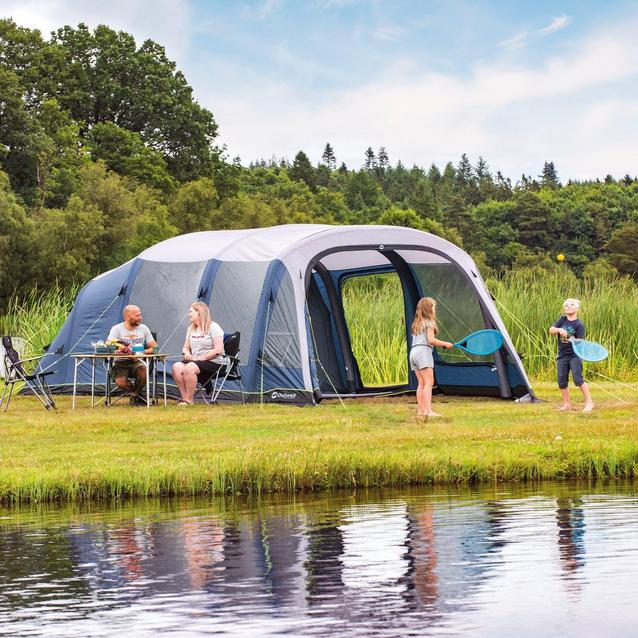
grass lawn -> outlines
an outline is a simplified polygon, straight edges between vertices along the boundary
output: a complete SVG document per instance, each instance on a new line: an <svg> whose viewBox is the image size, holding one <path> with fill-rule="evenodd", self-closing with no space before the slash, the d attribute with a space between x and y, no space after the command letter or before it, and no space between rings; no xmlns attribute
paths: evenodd
<svg viewBox="0 0 638 638"><path fill-rule="evenodd" d="M573 392L575 412L558 414L559 394L553 382L535 384L536 393L548 402L521 405L493 399L435 398L435 409L446 417L418 423L414 397L385 400L374 399L324 403L314 409L272 405L178 407L173 404L167 408L89 407L89 399L82 398L76 411L71 410L69 397L60 397L58 413L48 413L31 397L14 397L8 413L0 413L0 499L6 503L61 500L110 499L134 496L190 495L326 489L342 487L407 485L604 477L635 477L638 473L638 385L596 384L591 388L597 408L589 415L576 411L582 404L579 392Z"/></svg>

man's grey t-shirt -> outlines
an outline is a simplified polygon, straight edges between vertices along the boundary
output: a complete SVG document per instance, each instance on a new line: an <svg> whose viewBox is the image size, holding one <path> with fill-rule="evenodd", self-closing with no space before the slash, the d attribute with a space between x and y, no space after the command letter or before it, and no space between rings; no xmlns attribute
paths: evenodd
<svg viewBox="0 0 638 638"><path fill-rule="evenodd" d="M131 348L136 344L141 344L146 348L146 344L154 340L149 329L146 325L142 324L132 329L127 328L123 322L112 327L108 336L108 340L119 340L131 346Z"/></svg>

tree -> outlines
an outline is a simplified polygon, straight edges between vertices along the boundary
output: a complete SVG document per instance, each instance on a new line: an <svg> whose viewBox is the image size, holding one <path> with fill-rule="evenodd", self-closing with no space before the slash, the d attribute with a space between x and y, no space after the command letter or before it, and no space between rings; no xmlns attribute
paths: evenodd
<svg viewBox="0 0 638 638"><path fill-rule="evenodd" d="M422 177L415 185L407 200L410 207L414 209L421 218L439 219L440 213L437 207L430 182L426 179Z"/></svg>
<svg viewBox="0 0 638 638"><path fill-rule="evenodd" d="M378 168L383 172L389 168L390 164L389 157L385 147L380 147L378 153Z"/></svg>
<svg viewBox="0 0 638 638"><path fill-rule="evenodd" d="M561 185L559 180L557 171L553 162L547 162L547 160L544 164L542 173L538 176L541 178L541 187L551 189L555 189L560 188Z"/></svg>
<svg viewBox="0 0 638 638"><path fill-rule="evenodd" d="M607 242L606 247L609 252L609 259L614 267L622 274L626 274L638 279L638 222L630 221L624 224L613 233L609 241Z"/></svg>
<svg viewBox="0 0 638 638"><path fill-rule="evenodd" d="M512 196L512 185L510 179L504 177L500 170L496 172L495 187L495 199L502 201L509 200Z"/></svg>
<svg viewBox="0 0 638 638"><path fill-rule="evenodd" d="M480 155L475 170L476 179L478 187L479 201L483 201L496 198L497 190L494 180L490 171L489 166L483 158Z"/></svg>
<svg viewBox="0 0 638 638"><path fill-rule="evenodd" d="M63 286L88 280L95 271L99 255L94 249L104 232L104 215L96 206L83 201L75 193L70 199L65 209L51 209L41 210L37 215L34 230L34 243L37 248L37 264L38 284L47 286L57 281ZM69 232L69 228L73 228L73 232Z"/></svg>
<svg viewBox="0 0 638 638"><path fill-rule="evenodd" d="M169 223L167 207L160 202L156 192L130 178L123 177L107 169L103 162L91 162L80 169L80 185L77 195L86 208L90 205L95 207L102 215L104 230L94 242L92 249L96 256L92 272L109 269L118 266L149 246L177 234L177 229Z"/></svg>
<svg viewBox="0 0 638 638"><path fill-rule="evenodd" d="M182 185L173 198L169 205L169 219L172 225L176 227L180 233L187 233L214 229L219 222L217 212L219 201L218 195L212 180L208 178L199 179Z"/></svg>
<svg viewBox="0 0 638 638"><path fill-rule="evenodd" d="M120 127L111 122L97 123L91 129L88 136L88 145L93 159L103 160L110 169L122 175L128 175L149 186L160 190L168 194L175 190L177 182L168 171L167 165L160 152L145 145L140 134Z"/></svg>
<svg viewBox="0 0 638 638"><path fill-rule="evenodd" d="M278 221L270 206L264 201L262 197L249 195L245 193L241 193L234 197L229 198L222 203L219 209L215 214L213 220L213 227L216 229L234 229L268 227L276 224Z"/></svg>
<svg viewBox="0 0 638 638"><path fill-rule="evenodd" d="M181 182L211 174L214 157L220 152L213 145L218 130L212 114L194 101L191 88L175 64L166 57L164 48L148 39L138 49L132 35L100 25L92 32L82 23L76 28L66 26L56 31L48 42L43 41L39 33L19 28L10 20L1 20L0 25L0 56L6 69L14 72L25 90L27 110L35 108L48 99L56 99L61 110L67 112L73 120L81 125L80 133L84 138L95 124L109 122L140 135L145 144L161 153L172 175Z"/></svg>
<svg viewBox="0 0 638 638"><path fill-rule="evenodd" d="M0 67L0 168L6 172L16 193L28 204L37 201L36 155L34 151L35 128L33 119L26 109L23 99L24 90L20 83L17 75L13 72ZM0 60L3 50L0 46Z"/></svg>
<svg viewBox="0 0 638 638"><path fill-rule="evenodd" d="M34 112L36 119L36 132L32 137L34 150L36 155L36 173L39 196L38 205L40 210L46 204L53 207L66 205L67 201L78 185L78 170L86 159L78 143L78 127L68 114L60 109L56 100L52 99L43 102Z"/></svg>
<svg viewBox="0 0 638 638"><path fill-rule="evenodd" d="M463 153L456 169L455 180L455 185L460 189L468 188L473 180L474 178L474 172L470 162L466 154Z"/></svg>
<svg viewBox="0 0 638 638"><path fill-rule="evenodd" d="M365 152L365 159L364 166L365 170L369 171L373 171L377 167L377 163L374 151L371 147L367 147L369 148Z"/></svg>
<svg viewBox="0 0 638 638"><path fill-rule="evenodd" d="M442 177L441 173L437 166L433 163L430 167L427 173L427 177L432 184L435 187L435 189Z"/></svg>
<svg viewBox="0 0 638 638"><path fill-rule="evenodd" d="M331 170L336 170L336 158L333 147L327 142L322 155L322 160L325 165Z"/></svg>
<svg viewBox="0 0 638 638"><path fill-rule="evenodd" d="M18 202L11 189L9 179L6 173L0 171L0 308L2 308L11 294L16 291L22 289L30 282L33 262L33 246L30 233L31 225L24 209Z"/></svg>
<svg viewBox="0 0 638 638"><path fill-rule="evenodd" d="M553 226L550 219L550 210L535 193L526 192L519 195L516 199L515 218L515 222L519 235L520 242L526 246L535 250L547 250L550 248L553 236L552 234Z"/></svg>
<svg viewBox="0 0 638 638"><path fill-rule="evenodd" d="M299 151L296 155L292 167L289 169L288 174L292 180L303 181L311 189L315 189L315 171L307 155L303 151Z"/></svg>
<svg viewBox="0 0 638 638"><path fill-rule="evenodd" d="M375 218L382 209L387 208L387 200L373 174L365 170L349 173L347 184L345 188L345 196L346 202L351 210L361 213L366 213L368 210Z"/></svg>

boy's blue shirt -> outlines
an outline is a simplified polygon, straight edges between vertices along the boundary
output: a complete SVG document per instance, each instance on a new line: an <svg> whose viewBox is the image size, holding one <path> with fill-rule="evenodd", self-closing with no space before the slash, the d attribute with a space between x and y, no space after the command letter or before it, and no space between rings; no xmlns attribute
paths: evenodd
<svg viewBox="0 0 638 638"><path fill-rule="evenodd" d="M567 319L563 314L553 325L555 328L563 328L568 334L567 338L557 335L558 339L558 358L570 358L576 355L575 354L571 343L568 338L573 337L577 339L583 339L585 336L585 326L583 322L578 319L572 320Z"/></svg>

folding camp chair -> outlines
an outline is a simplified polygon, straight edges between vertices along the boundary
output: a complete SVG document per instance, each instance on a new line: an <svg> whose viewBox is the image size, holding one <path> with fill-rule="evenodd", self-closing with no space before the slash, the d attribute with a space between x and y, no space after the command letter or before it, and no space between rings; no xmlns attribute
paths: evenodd
<svg viewBox="0 0 638 638"><path fill-rule="evenodd" d="M15 384L22 382L38 399L47 410L57 409L45 377L55 373L55 371L36 372L30 373L25 369L24 364L28 363L32 365L42 359L44 355L21 359L13 344L11 336L2 336L1 340L4 353L4 366L6 373L2 395L0 399L0 408L5 400L6 395L5 413L8 409Z"/></svg>
<svg viewBox="0 0 638 638"><path fill-rule="evenodd" d="M198 392L205 402L210 405L216 402L227 380L239 382L242 403L244 403L244 397L240 369L239 367L240 361L238 357L240 342L240 332L233 333L224 335L224 347L226 363L220 366L216 373L211 376L202 374L198 375ZM206 396L210 394L210 399Z"/></svg>

